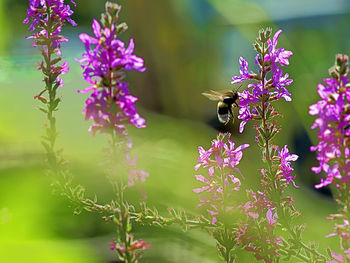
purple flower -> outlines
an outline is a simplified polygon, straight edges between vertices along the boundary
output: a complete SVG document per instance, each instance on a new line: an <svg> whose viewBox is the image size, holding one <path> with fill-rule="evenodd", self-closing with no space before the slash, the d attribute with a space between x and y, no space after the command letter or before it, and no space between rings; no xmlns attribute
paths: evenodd
<svg viewBox="0 0 350 263"><path fill-rule="evenodd" d="M315 167L312 168L312 172L313 171L316 173L320 173L322 169L325 173L326 171L327 176L325 179L321 178L320 183L316 185L315 186L316 189L318 189L326 186L332 184L335 180L336 179L342 179L341 175L339 171L339 167L338 164L336 164L332 167L331 167L330 167L327 163L323 164L320 170L316 169L314 169Z"/></svg>
<svg viewBox="0 0 350 263"><path fill-rule="evenodd" d="M134 48L134 41L132 38L127 48L125 48L125 43L118 39L117 38L116 28L113 24L111 28L106 27L102 29L98 21L94 19L92 26L95 37L92 37L85 33L79 35L80 40L85 44L86 53L82 54L83 58L79 61L84 71L83 75L86 81L94 85L98 82L108 77L111 72L124 70L127 71L135 70L143 73L146 70L143 59L133 54Z"/></svg>
<svg viewBox="0 0 350 263"><path fill-rule="evenodd" d="M240 66L241 64L240 71L240 76L233 76L232 79L231 84L240 83L247 79L251 79L253 77L249 74L248 69L248 62L241 57L239 59Z"/></svg>
<svg viewBox="0 0 350 263"><path fill-rule="evenodd" d="M259 112L258 110L262 103L274 101L283 98L287 101L291 101L291 95L287 88L293 81L286 72L285 75L281 67L289 64L288 58L292 55L292 52L284 49L285 48L277 48L278 39L283 30L279 30L274 36L272 40L269 39L265 42L260 44L264 46L267 42L268 48L267 53L262 51L260 46L258 49L258 53L255 59L255 64L257 64L259 68L259 73L257 74L248 72L248 63L240 56L240 60L241 67L239 76L233 76L231 84L240 83L246 80L252 80L253 83L251 83L247 86L247 90L239 93L239 101L240 109L238 118L242 120L241 122L239 131L242 133L245 125L248 121L255 118L260 119ZM271 75L266 73L269 72L273 73Z"/></svg>
<svg viewBox="0 0 350 263"><path fill-rule="evenodd" d="M282 30L278 30L274 36L272 42L269 38L267 42L269 46L269 53L266 57L265 59L266 61L270 60L273 64L279 63L282 66L290 65L289 64L288 58L294 54L290 51L286 50L283 48L276 49L279 37L282 32Z"/></svg>
<svg viewBox="0 0 350 263"><path fill-rule="evenodd" d="M141 169L133 169L129 171L128 176L128 186L132 186L136 184L139 184L145 182L146 178L149 177L149 173Z"/></svg>
<svg viewBox="0 0 350 263"><path fill-rule="evenodd" d="M224 163L226 163L226 165L237 171L239 171L236 167L239 163L242 158L243 155L242 150L243 150L249 147L249 144L245 144L240 146L235 149L234 148L235 144L229 139L228 140L228 144L224 144L224 148L226 153L228 157L224 159Z"/></svg>
<svg viewBox="0 0 350 263"><path fill-rule="evenodd" d="M195 167L195 171L196 171L202 166L204 168L208 167L208 166L210 163L210 157L213 152L212 148L207 151L205 151L203 147L199 146L198 149L199 152L198 163Z"/></svg>
<svg viewBox="0 0 350 263"><path fill-rule="evenodd" d="M212 141L212 147L206 151L203 147L199 146L198 148L199 152L198 163L195 167L196 172L200 167L212 169L211 167L218 166L216 167L222 168L229 167L236 170L236 167L239 163L242 157L242 150L243 150L249 147L249 144L245 144L238 147L236 149L234 148L235 144L228 138L231 135L227 133L228 134L219 134L217 139ZM225 139L228 143L223 143Z"/></svg>
<svg viewBox="0 0 350 263"><path fill-rule="evenodd" d="M27 25L31 20L32 22L29 27L30 31L35 31L38 25L40 30L43 29L47 33L45 29L40 23L48 24L48 22L55 23L55 27L51 27L56 29L56 31L52 32L54 36L61 31L61 27L66 21L74 26L78 25L70 17L73 13L69 5L65 5L63 0L29 0L29 8L27 11L27 18L22 22ZM71 2L76 6L76 2L72 1ZM48 9L50 13L50 16L48 16Z"/></svg>
<svg viewBox="0 0 350 263"><path fill-rule="evenodd" d="M130 168L128 172L128 185L129 187L135 185L145 182L146 178L149 177L149 173L141 169L136 169L136 165L138 156L137 155L133 158L131 158L130 153L127 149L126 158L126 163L129 167Z"/></svg>
<svg viewBox="0 0 350 263"><path fill-rule="evenodd" d="M56 83L62 87L63 83L60 75L67 73L69 71L68 62L63 62L60 66L58 63L61 59L60 44L69 40L61 35L62 26L67 22L75 26L77 25L70 17L73 13L69 5L64 4L64 0L29 0L29 8L27 11L27 17L23 22L25 25L31 22L29 29L33 32L31 36L26 36L25 39L33 39L33 47L41 46L43 48L42 52L44 59L39 65L38 69L43 71L45 75L56 76ZM51 58L55 53L59 58ZM75 2L71 1L75 6L76 6ZM46 64L50 63L50 66Z"/></svg>
<svg viewBox="0 0 350 263"><path fill-rule="evenodd" d="M268 222L270 225L274 225L277 221L278 216L276 211L273 215L273 212L271 211L275 210L273 208L269 208L266 214L266 219L267 217Z"/></svg>
<svg viewBox="0 0 350 263"><path fill-rule="evenodd" d="M146 70L143 59L133 54L134 50L134 41L132 38L127 47L118 37L119 33L124 27L118 26L115 22L111 24L105 21L101 24L94 19L92 25L94 36L91 36L85 33L80 34L79 38L84 43L86 51L78 61L83 69L83 77L90 85L79 93L93 92L86 102L84 111L86 120L91 118L94 122L89 130L94 134L98 130L101 132L107 132L114 131L118 134L122 135L126 135L126 129L125 124L128 123L138 128L142 128L146 127L146 122L138 113L136 109L135 104L138 99L130 94L128 83L122 80L125 76L125 71L135 70L141 72ZM115 10L107 15L114 16L113 21L117 21L120 8L117 4L113 4L105 11L109 12L114 8Z"/></svg>
<svg viewBox="0 0 350 263"><path fill-rule="evenodd" d="M217 221L217 214L218 216L219 212L217 212L217 210L216 206L212 205L211 205L213 209L214 210L210 209L207 209L207 211L212 217L211 224L214 225Z"/></svg>
<svg viewBox="0 0 350 263"><path fill-rule="evenodd" d="M86 101L83 113L85 113L85 120L93 119L94 123L90 128L90 133L95 134L97 130L103 133L108 132L111 130L115 130L117 134L126 135L126 129L125 124L129 123L138 128L145 128L145 121L137 112L134 103L136 98L128 94L127 83L125 82L120 82L118 87L119 93L118 92L111 102L111 95L107 89L101 90L95 90Z"/></svg>
<svg viewBox="0 0 350 263"><path fill-rule="evenodd" d="M294 180L295 178L295 174L293 177L291 174L294 169L291 166L290 162L292 161L296 161L298 158L298 156L294 154L290 154L288 148L286 144L281 151L278 147L277 147L280 163L280 170L284 177L285 178L281 180L287 182L287 184L292 181L295 186Z"/></svg>
<svg viewBox="0 0 350 263"><path fill-rule="evenodd" d="M276 95L276 99L282 98L282 97L287 101L291 101L291 95L287 89L286 90L286 86L289 86L293 81L292 79L288 79L289 75L286 73L287 74L283 75L283 70L275 65L272 65L272 68L274 73L272 77L273 85L275 87L276 91L273 91L269 94L273 96L275 93Z"/></svg>
<svg viewBox="0 0 350 263"><path fill-rule="evenodd" d="M257 219L261 216L265 215L265 210L266 212L266 218L269 225L274 225L274 224L277 220L278 217L277 212L273 213L273 212L276 208L268 199L265 193L259 191L255 192L250 190L246 191L250 200L240 206L242 213L243 213L249 218L253 219Z"/></svg>
<svg viewBox="0 0 350 263"><path fill-rule="evenodd" d="M332 184L338 186L342 183L348 183L350 180L350 161L349 156L350 150L349 143L350 111L349 113L350 105L349 95L350 91L349 82L347 76L348 69L341 73L337 67L330 68L333 78L328 78L324 79L324 84L319 84L317 87L320 100L309 107L309 114L317 117L310 129L317 129L317 136L320 142L315 146L311 146L311 151L317 152L317 159L320 166L313 167L312 171L318 174L322 172L326 173L327 177L314 187L319 188ZM337 60L342 63L344 68L348 68L348 57L343 55L337 55Z"/></svg>
<svg viewBox="0 0 350 263"><path fill-rule="evenodd" d="M223 204L223 200L228 200L233 193L240 190L241 182L234 174L241 175L240 171L237 167L243 156L242 151L250 146L247 144L242 145L235 148L235 144L229 139L230 134L219 134L216 140L213 140L210 149L206 150L202 147L198 147L199 153L198 163L194 168L197 172L200 167L207 169L207 175L199 174L195 175L196 180L203 184L205 184L198 188L194 188L193 192L199 194L200 203L199 207L208 206L207 212L211 215L213 225L217 220L217 215L222 212L226 211L228 208Z"/></svg>
<svg viewBox="0 0 350 263"><path fill-rule="evenodd" d="M196 180L201 182L205 184L206 185L200 188L197 188L193 189L193 192L197 193L201 193L201 192L205 191L209 192L216 191L220 193L222 193L222 186L215 181L213 177L210 177L210 180L206 179L203 175L195 175Z"/></svg>

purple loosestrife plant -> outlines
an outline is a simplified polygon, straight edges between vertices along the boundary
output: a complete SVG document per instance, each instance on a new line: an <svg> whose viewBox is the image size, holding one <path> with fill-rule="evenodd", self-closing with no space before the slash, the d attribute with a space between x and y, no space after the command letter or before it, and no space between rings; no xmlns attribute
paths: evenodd
<svg viewBox="0 0 350 263"><path fill-rule="evenodd" d="M283 67L289 65L289 59L293 53L278 46L278 39L283 30L280 30L272 37L270 28L259 31L259 36L254 45L256 52L255 63L258 69L257 73L249 71L247 61L240 57L240 75L232 77L232 84L248 81L247 89L239 94L239 104L240 108L238 118L242 120L239 129L242 133L247 122L255 120L254 126L257 132L256 141L262 152L262 157L265 167L260 170L261 182L261 192L247 191L249 201L241 206L242 213L246 215L247 220L241 224L236 235L238 244L245 250L253 252L256 258L268 262L275 262L284 258L296 257L304 262L324 262L325 256L316 251L314 247L303 243L301 234L304 226L297 226L294 219L299 213L294 206L293 197L286 195L285 191L289 185L295 185L295 176L290 162L297 161L298 155L290 154L287 145L280 148L273 144L272 140L281 130L275 118L281 115L274 106L275 101L282 99L288 102L292 100L288 87L293 81L288 74L283 72ZM289 235L288 239L276 234L279 226L288 231Z"/></svg>
<svg viewBox="0 0 350 263"><path fill-rule="evenodd" d="M154 216L154 212L143 206L143 213L136 213L134 207L127 205L123 198L124 185L118 184L113 185L121 187L119 200L102 205L98 204L96 195L93 200L85 197L85 188L80 185L72 185L73 178L60 151L56 149L56 142L57 136L55 111L57 111L60 100L57 95L58 88L63 86L61 75L67 73L69 69L67 62L62 62L60 44L69 40L60 34L63 26L67 21L75 27L76 23L69 17L73 14L69 4L65 4L65 0L31 0L29 4L28 15L24 22L26 24L30 23L30 30L34 33L26 38L33 39L33 47L40 47L43 59L39 64L39 70L43 71L45 87L35 98L46 106L39 109L46 114L48 122L42 143L47 151L48 173L54 177L54 184L61 195L69 199L76 208L74 212L77 214L84 210L100 213L106 221L115 220L118 224L118 240L111 245L111 249L116 251L120 258L127 262L137 262L142 255L141 250L151 247L142 240L135 240L131 232L131 223L130 214L135 221L137 219L146 222L145 217L153 223L157 219L165 224L167 220ZM126 157L126 170L129 175L128 184L130 186L143 182L149 174L137 168L136 163L136 158L130 158L131 141L127 138L125 123L131 123L138 127L144 127L145 123L135 110L134 103L137 99L129 94L126 82L122 82L123 74L121 70L130 70L134 68L143 72L143 60L132 55L133 41L131 41L128 48L124 48L122 42L118 41L117 52L123 56L118 63L116 59L110 68L117 71L108 70L109 65L105 64L106 60L100 65L93 61L94 66L102 71L106 69L110 77L107 79L116 84L105 89L94 90L93 94L87 104L86 112L87 117L96 120L96 127L90 128L93 132L99 129L106 132L110 132L110 128L114 130L113 135L120 134L124 135L126 147L123 152ZM115 4L107 3L107 14L103 15L102 23L110 25L104 29L105 35L126 29L124 25L114 30L116 18L120 7ZM101 49L107 47L100 38ZM109 38L108 41L114 45L116 40ZM114 146L118 143L114 135L113 140ZM104 52L104 56L112 57L108 53ZM97 57L99 49L95 49ZM73 1L68 2L77 5ZM97 27L96 21L93 27ZM113 49L107 51L113 53ZM93 52L89 53L93 57Z"/></svg>
<svg viewBox="0 0 350 263"><path fill-rule="evenodd" d="M338 214L330 215L327 219L338 222L334 227L335 232L327 236L339 236L342 254L332 252L333 262L349 262L350 258L350 232L349 221L350 189L349 185L350 177L350 85L348 77L349 69L349 60L348 56L341 54L337 54L335 61L335 65L328 70L332 78L325 78L324 83L317 86L320 99L318 102L310 106L309 114L317 117L311 127L313 129L317 129L317 137L319 141L317 145L311 147L311 150L316 152L319 166L311 168L317 174L323 172L327 175L325 179L321 178L321 182L314 187L319 188L329 185L334 185L336 189L334 195L339 207Z"/></svg>
<svg viewBox="0 0 350 263"><path fill-rule="evenodd" d="M217 242L217 247L222 258L227 262L234 262L236 257L233 251L235 247L235 239L232 220L238 207L238 204L235 197L240 189L242 176L240 171L237 167L243 156L242 151L250 146L247 144L242 145L235 148L235 144L229 138L231 134L219 134L216 140L212 140L212 147L207 151L200 147L198 148L199 152L198 163L195 167L196 172L200 167L205 173L195 175L196 180L202 184L201 187L192 190L199 195L200 204L197 206L204 208L213 227L209 232L213 235Z"/></svg>
<svg viewBox="0 0 350 263"><path fill-rule="evenodd" d="M127 46L119 38L119 34L128 29L125 23L117 24L121 7L114 3L106 2L106 13L102 14L102 18L100 22L94 19L92 25L94 37L84 33L79 36L85 47L85 52L82 59L78 60L83 69L83 76L90 86L79 92L84 93L92 92L86 101L83 112L86 120L92 119L93 123L89 130L94 136L97 132L107 134L111 137L106 171L117 196L116 200L112 200L110 204L102 205L97 204L97 200L81 199L82 209L107 214L104 218L107 222L114 221L117 225L117 237L111 244L111 250L115 251L119 259L129 263L137 263L142 256L142 250L149 249L150 245L143 240L135 240L131 231L133 222L148 225L166 226L172 224L180 224L185 231L190 228L207 227L213 227L206 218L189 216L182 210L178 211L169 207L170 218L160 216L157 210L148 208L145 202L141 202L139 211L125 200L124 193L127 188L144 182L149 175L146 171L137 168L136 161L138 157L131 157L132 144L127 131L128 124L137 128L144 128L146 124L145 120L139 115L135 107L136 98L130 94L129 85L125 80L125 72L134 70L142 73L146 70L143 59L133 54L134 48L134 42L132 38ZM123 171L127 174L127 179L121 175Z"/></svg>
<svg viewBox="0 0 350 263"><path fill-rule="evenodd" d="M131 231L132 227L132 212L134 208L125 200L124 191L129 187L142 182L148 177L148 173L140 169L136 169L136 163L137 157L131 158L130 151L132 144L127 132L127 125L131 124L137 128L145 128L145 121L138 113L135 107L135 103L138 99L130 94L129 85L124 79L126 71L135 70L142 73L146 70L143 59L134 55L134 42L132 38L127 46L119 38L119 34L127 29L126 23L118 24L120 6L111 2L106 2L106 13L102 14L101 23L94 19L92 25L94 37L82 32L79 37L85 46L85 52L82 59L78 61L83 69L83 77L90 85L80 93L92 92L85 103L84 115L86 120L92 119L93 123L89 129L94 136L97 131L111 135L107 173L111 183L114 187L117 198L113 202L119 212L112 214L113 221L117 224L117 239L112 243L111 248L123 262L134 263L138 262L142 255L141 250L151 247L142 240L135 240ZM121 176L124 170L128 175L127 179ZM124 165L115 165L124 160Z"/></svg>
<svg viewBox="0 0 350 263"><path fill-rule="evenodd" d="M46 150L49 169L49 173L57 180L56 185L61 187L66 183L67 177L66 171L63 167L64 161L59 152L55 147L55 143L57 138L56 119L54 112L58 110L58 106L61 100L57 95L58 89L64 86L60 75L65 74L69 71L68 62L62 62L62 58L60 48L60 44L69 40L60 34L63 26L68 22L75 27L76 23L69 17L73 14L69 4L65 4L65 0L30 0L27 12L27 18L22 22L25 24L30 24L29 28L32 32L32 36L26 36L27 39L33 39L33 46L40 48L43 59L39 64L39 69L43 74L43 81L45 85L44 89L37 95L33 98L40 100L44 107L39 108L46 115L48 122L46 126L46 132L43 138L42 143ZM74 1L70 1L74 6L76 5Z"/></svg>
<svg viewBox="0 0 350 263"><path fill-rule="evenodd" d="M138 128L145 128L145 121L137 112L135 106L137 98L129 94L128 84L124 79L126 71L135 70L141 72L145 70L142 59L133 55L134 43L132 38L127 46L118 38L118 34L127 29L126 24L117 24L120 6L111 2L106 2L106 13L102 15L101 23L93 21L94 38L86 34L81 34L80 38L85 45L86 51L80 61L84 70L84 77L90 85L82 93L91 91L91 96L87 99L84 111L86 119L92 119L94 122L90 129L93 134L97 132L109 134L111 138L111 146L108 150L109 156L106 165L106 170L113 187L116 191L117 198L105 204L98 204L96 195L92 200L85 196L86 189L80 185L73 185L73 178L60 151L55 146L57 136L55 112L58 108L60 100L57 95L58 88L64 86L60 76L68 72L68 64L61 59L60 44L69 41L60 34L63 25L67 22L77 25L70 17L72 13L69 4L64 4L64 0L56 1L29 1L28 17L23 22L27 24L31 23L30 28L33 32L32 36L26 38L33 39L33 46L40 46L43 57L43 61L39 63L39 70L43 71L45 87L35 98L40 100L46 106L39 109L46 114L48 121L45 135L42 142L47 152L48 172L55 178L55 185L59 193L69 199L76 208L74 213L78 214L82 211L95 212L101 214L106 222L114 221L117 225L117 239L111 243L111 250L115 251L118 258L126 262L137 263L142 256L142 251L151 247L143 240L135 240L131 231L133 222L148 225L164 226L177 223L185 229L199 227L210 226L210 222L202 218L191 217L181 210L169 209L170 217L166 218L159 215L157 210L148 208L143 201L139 211L124 199L124 193L127 188L138 185L146 180L148 173L138 168L136 162L138 157L131 157L132 144L127 132L127 125L130 124ZM126 174L125 178L114 172Z"/></svg>

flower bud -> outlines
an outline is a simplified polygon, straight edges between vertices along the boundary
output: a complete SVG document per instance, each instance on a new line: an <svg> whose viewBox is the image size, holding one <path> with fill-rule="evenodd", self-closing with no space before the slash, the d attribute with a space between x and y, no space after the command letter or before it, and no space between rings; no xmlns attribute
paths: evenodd
<svg viewBox="0 0 350 263"><path fill-rule="evenodd" d="M261 54L262 52L261 46L260 46L258 42L255 42L257 43L253 44L254 47L257 52ZM261 59L259 60L258 58L258 60L261 65L261 61L260 63Z"/></svg>
<svg viewBox="0 0 350 263"><path fill-rule="evenodd" d="M121 10L121 6L116 3L111 2L107 1L105 7L106 10L108 14L109 14L113 17L117 16L120 10Z"/></svg>

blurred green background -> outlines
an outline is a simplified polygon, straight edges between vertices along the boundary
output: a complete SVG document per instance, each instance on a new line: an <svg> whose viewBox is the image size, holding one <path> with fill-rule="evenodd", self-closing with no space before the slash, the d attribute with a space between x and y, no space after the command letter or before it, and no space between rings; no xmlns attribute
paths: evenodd
<svg viewBox="0 0 350 263"><path fill-rule="evenodd" d="M309 145L316 140L315 131L308 131L314 119L308 115L308 106L317 100L316 85L325 77L337 53L350 54L350 2L345 0L249 0L127 0L117 2L122 5L121 20L127 22L129 30L121 36L126 42L133 36L136 46L135 54L144 58L148 70L144 73L128 73L131 92L140 98L136 105L147 121L147 129L131 130L135 151L139 156L139 166L150 172L150 176L144 186L148 196L148 202L164 211L169 206L186 209L196 214L197 197L191 190L199 184L193 179L198 145L208 148L217 131L230 131L236 144L250 143L251 147L246 150L240 168L245 177L245 188L256 188L260 179L257 170L262 165L259 151L254 142L255 132L251 123L247 125L244 134L238 134L239 120L227 128L219 124L216 117L216 105L199 94L210 89L229 89L231 77L239 72L238 56L246 57L253 71L254 51L252 45L260 28L271 26L274 32L280 28L284 31L278 44L295 53L285 70L295 80L290 89L293 99L291 103L281 101L278 106L284 117L281 121L283 129L275 142L280 145L288 144L291 151L300 155L296 168L298 189L293 190L299 208L307 225L305 240L318 240L321 247L329 246L337 250L338 240L323 237L331 232L330 225L323 217L337 210L329 191L317 192L311 186L320 179L309 171L316 157L309 152ZM27 25L22 25L28 3L22 0L0 0L0 153L0 262L66 262L83 263L112 262L114 257L107 244L113 239L113 224L106 225L97 215L84 213L73 217L72 209L67 201L52 194L50 179L45 176L43 164L43 150L40 144L44 117L37 109L39 103L32 98L42 89L41 74L36 69L36 64L40 59L39 50L32 48L30 41L24 40L23 35L29 34ZM111 189L104 176L101 162L103 149L106 145L106 138L99 135L93 138L87 131L90 124L84 121L82 112L85 96L76 92L87 85L81 77L81 68L73 59L81 57L83 47L78 38L80 32L91 32L90 25L93 17L99 17L104 8L104 0L78 0L73 17L79 25L76 29L67 25L63 33L71 39L62 48L63 55L70 63L70 72L64 77L65 87L60 90L63 102L58 113L59 141L76 177L76 181L84 184L90 194L97 193L103 201L113 198ZM183 232L175 226L168 229L135 227L136 236L152 243L152 250L146 251L144 262L218 262L214 240L205 233L200 231ZM240 262L253 262L247 256Z"/></svg>

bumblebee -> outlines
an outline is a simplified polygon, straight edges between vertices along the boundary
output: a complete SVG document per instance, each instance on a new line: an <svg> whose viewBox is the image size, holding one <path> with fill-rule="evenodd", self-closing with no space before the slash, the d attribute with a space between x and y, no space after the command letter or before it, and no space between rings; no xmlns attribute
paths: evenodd
<svg viewBox="0 0 350 263"><path fill-rule="evenodd" d="M235 106L239 107L238 103L238 92L236 91L231 90L225 91L218 91L210 90L210 91L202 93L204 96L213 101L218 101L217 108L217 115L220 122L225 124L226 125L232 118L232 124L234 121L233 107Z"/></svg>

